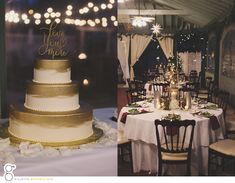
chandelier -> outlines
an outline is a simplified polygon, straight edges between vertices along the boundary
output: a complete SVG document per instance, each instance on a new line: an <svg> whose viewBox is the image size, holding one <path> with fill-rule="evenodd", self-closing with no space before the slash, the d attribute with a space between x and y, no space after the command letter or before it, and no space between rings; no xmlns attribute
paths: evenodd
<svg viewBox="0 0 235 183"><path fill-rule="evenodd" d="M151 22L155 19L153 17L149 17L143 16L140 15L140 0L138 2L138 16L134 16L132 19L132 25L136 27L143 27L147 26L147 22Z"/></svg>

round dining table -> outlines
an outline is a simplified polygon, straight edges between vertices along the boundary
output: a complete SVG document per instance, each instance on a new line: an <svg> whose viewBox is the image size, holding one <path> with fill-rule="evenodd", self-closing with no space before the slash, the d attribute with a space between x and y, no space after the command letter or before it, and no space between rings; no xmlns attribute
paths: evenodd
<svg viewBox="0 0 235 183"><path fill-rule="evenodd" d="M194 104L190 110L180 110L182 109L169 110L155 109L153 103L144 101L140 101L135 109L142 111L143 109L148 112L133 115L129 114L125 116L125 120L123 120L123 115L128 113L132 109L135 107L123 107L119 113L118 122L118 130L123 131L125 136L132 141L133 170L135 173L142 171L148 171L152 173L157 173L158 169L158 162L157 143L156 130L154 122L157 119L161 119L165 116L169 114L177 114L181 116L181 120L189 119L197 121L196 122L193 139L192 150L192 157L191 165L192 175L207 175L208 159L208 146L212 143L221 139L224 139L225 131L225 126L223 114L223 110L220 108L207 108L206 106L213 105L210 103L202 105ZM219 124L219 128L213 129L210 122L210 118L197 114L198 110L200 113L207 112L216 117ZM175 169L180 172L180 167ZM163 168L167 171L167 167ZM174 171L173 169L168 171Z"/></svg>

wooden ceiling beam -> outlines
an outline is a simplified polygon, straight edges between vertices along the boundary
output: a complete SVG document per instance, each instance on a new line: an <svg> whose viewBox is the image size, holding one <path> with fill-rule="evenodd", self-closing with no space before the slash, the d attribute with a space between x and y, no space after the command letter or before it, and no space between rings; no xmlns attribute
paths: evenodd
<svg viewBox="0 0 235 183"><path fill-rule="evenodd" d="M198 12L195 12L197 11L191 9L178 4L177 3L172 1L173 0L167 1L169 0L155 0L155 2L159 3L164 4L173 8L182 9L183 9L190 12L191 16L184 16L178 15L180 16L186 20L191 22L195 24L198 24L199 26L203 26L209 23L210 19L207 17L200 17L192 18L196 16L193 16L198 14Z"/></svg>
<svg viewBox="0 0 235 183"><path fill-rule="evenodd" d="M213 4L208 4L206 3L208 2L204 1L203 0L204 4L200 3L200 0L196 0L198 1L192 2L189 1L184 3L180 1L181 2L177 1L174 2L177 2L179 5L184 6L197 12L203 15L207 15L208 17L208 15L219 16L224 10L223 8L221 11L221 8L213 6Z"/></svg>
<svg viewBox="0 0 235 183"><path fill-rule="evenodd" d="M165 10L149 9L143 9L145 10L140 10L140 15L153 15L151 16L156 15L189 15L191 14L187 11L183 10ZM137 15L139 14L138 9L118 9L118 15Z"/></svg>

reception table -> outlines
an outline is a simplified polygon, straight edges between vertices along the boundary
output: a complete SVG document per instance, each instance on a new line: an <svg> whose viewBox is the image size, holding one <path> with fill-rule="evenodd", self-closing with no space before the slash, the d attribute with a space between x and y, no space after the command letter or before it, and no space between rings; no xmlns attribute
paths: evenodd
<svg viewBox="0 0 235 183"><path fill-rule="evenodd" d="M145 171L149 171L152 173L156 173L158 170L157 143L155 125L154 123L155 119L160 119L170 113L180 114L181 120L192 119L196 121L195 129L194 133L192 149L192 175L207 175L208 148L209 144L218 140L224 138L225 131L225 127L222 109L200 109L201 112L206 111L216 116L220 125L218 129L212 131L211 124L208 118L198 115L194 115L192 110L184 111L179 109L173 110L166 110L154 109L153 104L146 102L140 102L139 104L143 106L145 110L149 110L151 112L142 114L132 115L127 115L126 118L125 123L121 122L124 113L128 112L132 108L128 107L123 107L119 115L118 122L118 130L124 131L124 134L127 138L132 140L132 151L134 172ZM194 106L194 110L196 110L198 106Z"/></svg>

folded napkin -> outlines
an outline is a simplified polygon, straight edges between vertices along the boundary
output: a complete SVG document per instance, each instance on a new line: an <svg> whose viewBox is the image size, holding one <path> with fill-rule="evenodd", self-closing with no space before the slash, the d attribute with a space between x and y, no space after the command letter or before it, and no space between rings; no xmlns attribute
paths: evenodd
<svg viewBox="0 0 235 183"><path fill-rule="evenodd" d="M167 135L169 135L173 136L179 133L179 128L175 127L167 126L166 131Z"/></svg>
<svg viewBox="0 0 235 183"><path fill-rule="evenodd" d="M220 126L220 125L218 120L216 116L212 115L213 116L210 116L209 120L210 118L210 122L212 129L212 130L216 130L221 127Z"/></svg>
<svg viewBox="0 0 235 183"><path fill-rule="evenodd" d="M125 124L126 122L127 115L130 114L126 112L124 113L123 113L120 121Z"/></svg>
<svg viewBox="0 0 235 183"><path fill-rule="evenodd" d="M144 109L141 109L140 111L139 109L137 113L127 112L125 112L123 113L120 121L125 124L126 123L127 115L134 115L146 113L150 112Z"/></svg>

